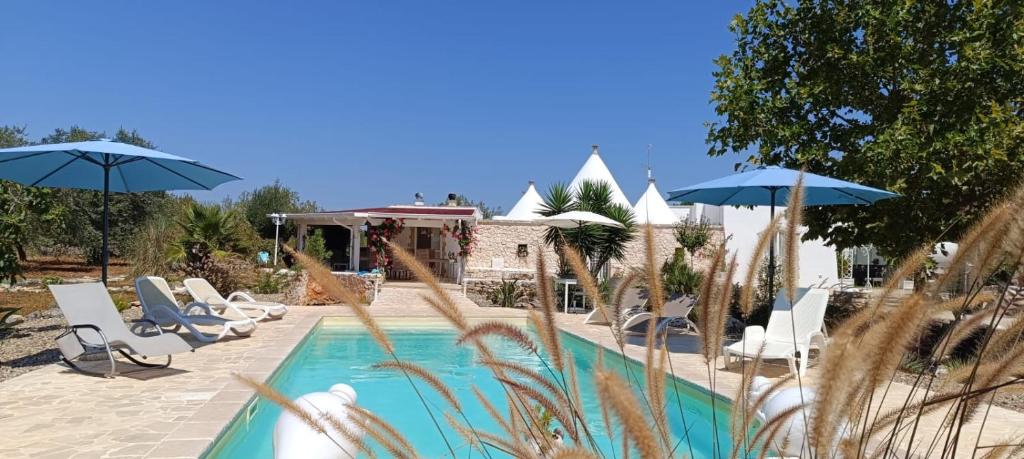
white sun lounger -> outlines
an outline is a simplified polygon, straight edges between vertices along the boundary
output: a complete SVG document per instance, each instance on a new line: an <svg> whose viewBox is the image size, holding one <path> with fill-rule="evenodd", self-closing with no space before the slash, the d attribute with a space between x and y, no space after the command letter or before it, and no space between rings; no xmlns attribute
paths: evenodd
<svg viewBox="0 0 1024 459"><path fill-rule="evenodd" d="M131 332L124 322L104 285L99 282L73 285L49 285L50 289L70 328L56 339L62 361L74 370L89 374L100 374L79 368L73 361L86 355L105 353L110 361L110 371L101 374L106 377L113 377L118 374L113 351L117 352L136 365L148 368L165 368L170 365L172 354L194 351L193 347L176 334L165 334L155 323L144 320L138 322L147 322L158 331L156 336L139 336ZM139 361L132 354L145 359L150 357L167 356L167 363L155 364Z"/></svg>
<svg viewBox="0 0 1024 459"><path fill-rule="evenodd" d="M288 311L287 307L279 303L257 301L249 295L243 292L235 292L225 298L206 280L202 278L189 278L184 281L185 288L196 302L208 304L216 315L222 315L229 309L244 317L250 317L257 321L282 318ZM255 311L257 316L249 316L248 311Z"/></svg>
<svg viewBox="0 0 1024 459"><path fill-rule="evenodd" d="M197 340L208 343L218 341L229 333L239 336L249 336L256 328L256 321L251 319L229 320L212 314L211 306L201 303L189 303L182 311L165 279L148 275L136 279L135 284L137 294L143 307L143 318L153 322L162 327L174 327L174 331L181 327L185 327ZM196 325L220 327L220 331L216 334L206 334L197 329Z"/></svg>
<svg viewBox="0 0 1024 459"><path fill-rule="evenodd" d="M643 307L647 301L643 290L637 287L629 286L623 296L622 302L619 308L624 320L628 313L632 308ZM610 320L605 315L601 309L595 308L584 318L584 324L597 325L610 325ZM611 312L611 304L604 307Z"/></svg>
<svg viewBox="0 0 1024 459"><path fill-rule="evenodd" d="M647 333L647 327L651 326L652 320L656 328L654 333L658 334L667 329L670 322L676 319L682 319L685 323L686 327L692 330L697 330L696 326L688 317L694 306L695 300L694 296L682 295L667 302L663 305L662 316L655 318L653 312L643 312L635 315L627 319L622 327L623 333L635 335Z"/></svg>
<svg viewBox="0 0 1024 459"><path fill-rule="evenodd" d="M749 326L744 330L743 339L724 348L725 364L729 368L733 356L742 358L755 358L760 350L763 360L780 359L787 360L791 373L797 373L796 359L799 358L799 374L804 375L808 364L810 349L816 349L820 352L824 349L827 337L824 330L824 317L829 298L829 290L814 288L800 288L796 294L796 303L791 306L784 289L780 290L776 298L767 327Z"/></svg>

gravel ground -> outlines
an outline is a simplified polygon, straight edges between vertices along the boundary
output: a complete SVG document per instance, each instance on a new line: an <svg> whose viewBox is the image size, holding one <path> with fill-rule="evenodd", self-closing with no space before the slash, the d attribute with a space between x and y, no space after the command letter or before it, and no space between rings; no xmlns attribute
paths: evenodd
<svg viewBox="0 0 1024 459"><path fill-rule="evenodd" d="M51 308L29 314L24 322L10 330L0 331L0 382L49 364L59 361L59 356L54 339L65 330L66 322L59 309ZM134 307L123 311L122 315L126 321L138 319L141 315L141 308Z"/></svg>
<svg viewBox="0 0 1024 459"><path fill-rule="evenodd" d="M1018 393L1011 393L1004 391L998 391L993 402L997 406L1019 412L1024 412L1024 394ZM914 385L918 375L902 371L897 371L895 379L896 381L910 386ZM943 379L940 375L933 384L933 388L937 387ZM982 400L987 402L991 399L987 396ZM922 384L927 382L925 379Z"/></svg>

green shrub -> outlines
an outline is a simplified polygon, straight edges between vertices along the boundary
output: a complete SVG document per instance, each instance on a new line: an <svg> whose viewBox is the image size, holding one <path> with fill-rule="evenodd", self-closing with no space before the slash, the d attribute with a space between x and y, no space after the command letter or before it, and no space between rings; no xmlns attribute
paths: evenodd
<svg viewBox="0 0 1024 459"><path fill-rule="evenodd" d="M691 295L695 295L699 291L703 276L701 272L693 268L686 262L683 252L677 252L672 259L664 263L661 270L663 287L668 295L678 295L682 294Z"/></svg>
<svg viewBox="0 0 1024 459"><path fill-rule="evenodd" d="M173 270L171 254L177 241L182 237L181 227L176 223L172 215L164 214L157 214L137 229L125 243L125 256L129 263L131 276L153 275L167 277Z"/></svg>
<svg viewBox="0 0 1024 459"><path fill-rule="evenodd" d="M42 280L42 282L46 285L59 285L63 283L63 278L56 276L44 276Z"/></svg>
<svg viewBox="0 0 1024 459"><path fill-rule="evenodd" d="M131 307L131 300L129 296L119 294L117 295L113 295L112 297L115 306L118 312L123 312Z"/></svg>
<svg viewBox="0 0 1024 459"><path fill-rule="evenodd" d="M276 294L281 292L285 283L286 283L282 278L270 272L262 272L259 276L256 284L253 289L254 293L263 294Z"/></svg>
<svg viewBox="0 0 1024 459"><path fill-rule="evenodd" d="M321 229L315 229L312 233L307 236L304 247L303 252L313 258L322 263L327 262L334 253L326 248L326 242Z"/></svg>
<svg viewBox="0 0 1024 459"><path fill-rule="evenodd" d="M527 294L524 288L518 284L518 280L502 280L500 284L491 291L488 297L489 301L502 307L516 307L525 300Z"/></svg>

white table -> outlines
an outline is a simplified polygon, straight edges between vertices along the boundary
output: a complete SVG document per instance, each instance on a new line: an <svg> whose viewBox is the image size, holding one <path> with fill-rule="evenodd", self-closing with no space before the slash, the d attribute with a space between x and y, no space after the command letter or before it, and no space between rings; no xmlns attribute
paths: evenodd
<svg viewBox="0 0 1024 459"><path fill-rule="evenodd" d="M565 286L564 290L564 294L563 309L564 313L568 314L569 294L569 286L578 284L577 279L573 278L559 278L555 279L555 284L562 284ZM583 297L584 307L585 307L586 296Z"/></svg>

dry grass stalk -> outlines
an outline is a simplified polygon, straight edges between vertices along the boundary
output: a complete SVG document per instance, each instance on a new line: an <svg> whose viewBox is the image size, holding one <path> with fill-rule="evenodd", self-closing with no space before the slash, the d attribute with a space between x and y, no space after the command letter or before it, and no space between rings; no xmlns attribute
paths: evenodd
<svg viewBox="0 0 1024 459"><path fill-rule="evenodd" d="M345 304L351 307L357 318L368 331L379 346L389 354L394 352L393 346L387 335L367 310L358 295L343 286L339 280L331 273L329 269L318 261L301 252L296 251L287 245L282 245L285 251L292 255L304 268L311 278L319 284L330 297L341 300Z"/></svg>
<svg viewBox="0 0 1024 459"><path fill-rule="evenodd" d="M568 263L572 270L576 275L578 283L586 295L591 301L595 309L600 311L607 318L609 313L604 302L596 280L592 275L587 267L583 257L577 250L568 245L563 248L563 256Z"/></svg>
<svg viewBox="0 0 1024 459"><path fill-rule="evenodd" d="M501 369L503 372L516 374L529 380L543 388L553 396L559 404L568 405L568 400L563 390L539 373L520 363L510 360L490 359L482 360L479 363L488 367L495 367Z"/></svg>
<svg viewBox="0 0 1024 459"><path fill-rule="evenodd" d="M905 257L899 264L883 285L880 292L876 295L874 300L871 304L870 308L875 314L881 309L892 296L895 291L900 288L903 279L913 276L916 272L923 268L931 253L932 249L931 245L924 245Z"/></svg>
<svg viewBox="0 0 1024 459"><path fill-rule="evenodd" d="M620 349L624 344L622 340L623 310L623 303L625 295L629 288L634 288L637 282L638 274L635 270L629 270L613 294L613 303L611 306L611 316L606 318L611 325L613 335Z"/></svg>
<svg viewBox="0 0 1024 459"><path fill-rule="evenodd" d="M618 376L608 371L596 371L595 376L595 381L598 393L604 404L608 404L611 412L615 414L622 426L623 441L629 441L635 445L641 456L646 458L665 457L665 452L661 449L661 445L646 423L646 419L639 408L640 403L633 394L628 385Z"/></svg>
<svg viewBox="0 0 1024 459"><path fill-rule="evenodd" d="M752 362L744 367L741 376L741 382L733 399L730 416L733 445L731 458L735 458L739 456L741 449L743 449L746 433L749 428L749 424L753 422L752 415L755 413L748 413L748 408L751 404L748 397L753 387L754 377L758 375L761 368L763 345L757 351Z"/></svg>
<svg viewBox="0 0 1024 459"><path fill-rule="evenodd" d="M465 440L470 447L479 450L486 458L488 455L486 445L482 443L477 431L463 424L457 420L449 413L445 413L445 418L449 425L455 430L457 434Z"/></svg>
<svg viewBox="0 0 1024 459"><path fill-rule="evenodd" d="M740 300L740 306L741 312L744 317L748 317L753 311L753 299L756 286L756 276L761 264L770 246L774 236L778 231L778 227L781 219L781 215L776 215L769 223L767 227L761 232L749 262L741 289Z"/></svg>
<svg viewBox="0 0 1024 459"><path fill-rule="evenodd" d="M311 414L304 410L295 402L270 386L244 375L238 374L234 374L235 378L254 390L258 395L270 401L296 417L313 430L320 434L327 435L327 430L325 425L318 419L314 418Z"/></svg>
<svg viewBox="0 0 1024 459"><path fill-rule="evenodd" d="M715 362L717 358L722 352L725 335L725 329L730 310L730 304L733 296L732 293L734 285L732 281L737 266L735 253L731 258L726 271L725 276L720 288L716 289L717 293L714 303L714 307L711 311L710 324L710 334L705 340L707 348L707 352L704 358L709 362Z"/></svg>
<svg viewBox="0 0 1024 459"><path fill-rule="evenodd" d="M660 272L655 264L656 259L654 247L654 238L652 226L649 224L644 225L645 236L644 240L645 254L645 270L646 278L649 290L649 299L652 311L656 317L660 317L662 313L665 300L665 295L661 281Z"/></svg>
<svg viewBox="0 0 1024 459"><path fill-rule="evenodd" d="M767 420L760 427L752 438L750 444L754 447L760 446L763 455L769 448L768 444L778 435L781 427L785 425L786 421L790 418L803 410L805 405L799 404L784 410L777 415Z"/></svg>
<svg viewBox="0 0 1024 459"><path fill-rule="evenodd" d="M426 294L421 293L420 298L424 300L435 311L444 318L450 322L457 331L464 331L468 326L468 321L462 312L458 307L453 307L434 297Z"/></svg>
<svg viewBox="0 0 1024 459"><path fill-rule="evenodd" d="M804 194L804 175L801 171L796 183L790 190L787 204L786 219L787 223L786 228L784 267L785 272L784 279L787 292L787 298L791 305L796 302L797 287L799 280L799 265L800 229L802 221Z"/></svg>
<svg viewBox="0 0 1024 459"><path fill-rule="evenodd" d="M585 427L587 423L585 415L584 406L580 390L576 365L576 361L573 353L567 352L566 358L568 363L569 377L569 394L572 405L571 407L573 412L577 417L581 425Z"/></svg>
<svg viewBox="0 0 1024 459"><path fill-rule="evenodd" d="M652 318L648 320L645 335L645 375L647 404L663 447L667 450L671 449L671 443L668 432L664 385L665 377L664 368L664 361L656 362L657 323L663 312L664 296L659 273L654 263L653 234L650 225L645 225L645 250L646 254L644 266L646 279L648 286ZM662 354L665 346L661 346Z"/></svg>
<svg viewBox="0 0 1024 459"><path fill-rule="evenodd" d="M486 336L495 336L504 338L516 344L521 348L531 353L536 354L538 350L537 345L521 327L510 324L511 323L495 320L489 320L472 326L467 329L461 334L456 342L458 345L462 345L468 341L478 340Z"/></svg>
<svg viewBox="0 0 1024 459"><path fill-rule="evenodd" d="M726 250L723 242L716 250L711 264L702 281L700 296L697 304L699 336L701 350L706 362L712 362L711 357L716 351L712 350L712 342L707 338L713 334L714 313L713 309L718 303L714 301L718 283L717 279L725 259Z"/></svg>
<svg viewBox="0 0 1024 459"><path fill-rule="evenodd" d="M433 294L436 301L431 302L431 305L447 318L461 331L466 327L465 319L460 315L458 307L448 291L443 288L428 267L421 262L406 250L390 241L386 241L391 251L399 261L403 265L412 271L415 278L427 285Z"/></svg>
<svg viewBox="0 0 1024 459"><path fill-rule="evenodd" d="M564 368L564 363L559 334L556 326L554 294L549 278L544 253L540 250L537 261L537 286L543 319L539 324L538 333L543 335L542 342L546 345L550 360L555 369L561 372Z"/></svg>
<svg viewBox="0 0 1024 459"><path fill-rule="evenodd" d="M999 237L998 230L1003 227L1013 208L1008 200L994 206L980 221L970 228L958 242L958 249L950 261L949 267L937 280L933 285L932 291L936 294L945 290L946 287L962 273L962 269L968 264L968 260L977 255L977 251L984 241L994 236Z"/></svg>
<svg viewBox="0 0 1024 459"><path fill-rule="evenodd" d="M327 424L337 432L347 441L354 446L357 452L361 452L365 454L370 458L375 458L376 454L370 449L360 434L354 431L337 417L330 413L322 411L317 408L317 410L320 414L320 418L327 422ZM346 419L353 423L362 433L368 430L359 424L356 418L358 415L357 410L363 410L353 405L349 405L351 410L346 415Z"/></svg>
<svg viewBox="0 0 1024 459"><path fill-rule="evenodd" d="M415 448L408 439L390 424L375 414L358 406L352 406L353 413L359 418L368 426L388 436L394 443L398 445L398 449L402 451L410 457L418 457Z"/></svg>
<svg viewBox="0 0 1024 459"><path fill-rule="evenodd" d="M941 352L937 355L936 360L941 360L950 355L960 343L971 335L984 323L990 322L993 317L998 311L993 308L975 314L964 320L959 321L955 326L948 331L940 342L935 347Z"/></svg>
<svg viewBox="0 0 1024 459"><path fill-rule="evenodd" d="M489 416L499 424L499 425L511 439L518 439L518 435L514 427L510 422L505 420L504 416L500 413L490 400L480 391L478 387L474 385L472 388L475 396L487 412Z"/></svg>
<svg viewBox="0 0 1024 459"><path fill-rule="evenodd" d="M517 458L533 459L538 457L533 448L528 447L520 442L511 442L504 438L485 432L477 432L476 434L485 442L491 445L506 451L509 454Z"/></svg>
<svg viewBox="0 0 1024 459"><path fill-rule="evenodd" d="M578 434L574 423L572 422L573 418L569 416L565 409L565 404L557 402L532 387L510 379L500 378L496 378L501 382L517 393L538 403L560 423L565 428L568 435L575 441L579 440Z"/></svg>
<svg viewBox="0 0 1024 459"><path fill-rule="evenodd" d="M429 370L412 362L402 361L382 361L373 365L372 368L400 371L410 375L415 376L426 383L438 393L453 407L457 410L461 411L461 404L449 387Z"/></svg>
<svg viewBox="0 0 1024 459"><path fill-rule="evenodd" d="M603 425L604 424L606 436L610 439L615 439L614 430L612 422L611 415L608 403L603 402L599 404ZM606 371L604 365L604 356L603 349L599 347L596 356L595 363L593 369L594 374Z"/></svg>
<svg viewBox="0 0 1024 459"><path fill-rule="evenodd" d="M550 459L595 459L600 457L589 450L577 447L564 447L556 450L547 456Z"/></svg>

